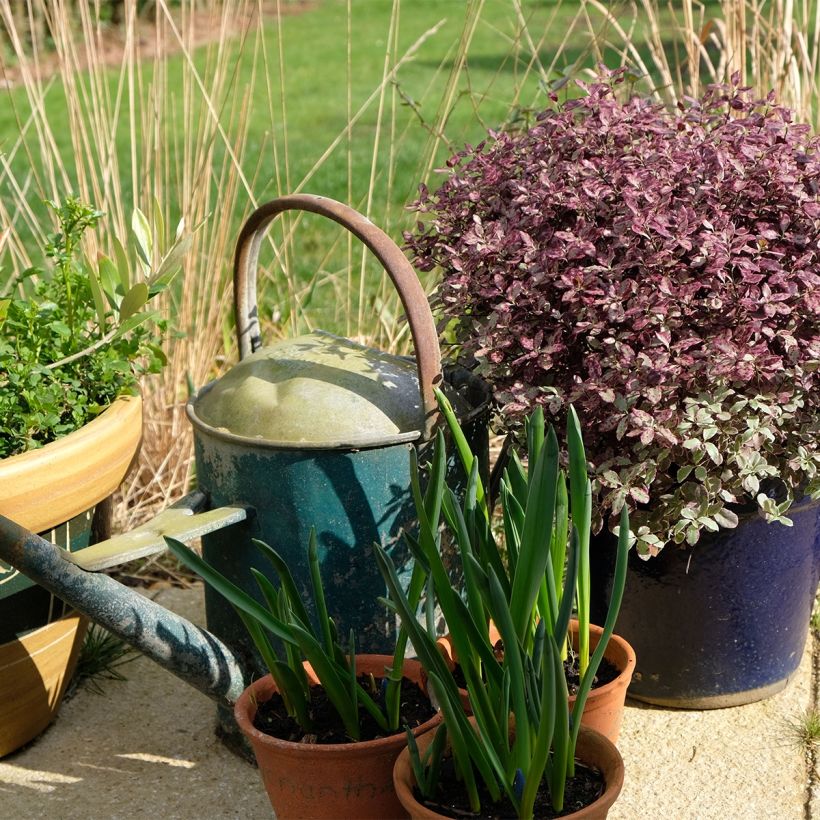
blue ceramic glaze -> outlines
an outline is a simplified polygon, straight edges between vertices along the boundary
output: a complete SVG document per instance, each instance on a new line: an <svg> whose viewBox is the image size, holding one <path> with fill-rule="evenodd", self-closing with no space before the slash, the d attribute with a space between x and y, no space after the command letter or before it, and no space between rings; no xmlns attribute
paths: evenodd
<svg viewBox="0 0 820 820"><path fill-rule="evenodd" d="M657 557L645 560L631 553L625 596L615 631L635 647L638 665L628 695L647 702L683 708L710 708L741 704L766 697L784 687L799 665L805 645L820 569L820 503L804 499L787 513L795 525L768 524L757 513L743 517L737 529L704 534L694 547L682 549L667 545ZM608 537L599 537L591 544L593 621L602 623L611 590L614 550Z"/></svg>

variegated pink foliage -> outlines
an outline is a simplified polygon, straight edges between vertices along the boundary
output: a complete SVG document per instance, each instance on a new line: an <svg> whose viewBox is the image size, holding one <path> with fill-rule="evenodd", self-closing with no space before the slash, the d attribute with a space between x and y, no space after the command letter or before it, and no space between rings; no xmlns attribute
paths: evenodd
<svg viewBox="0 0 820 820"><path fill-rule="evenodd" d="M545 110L525 134L491 133L487 140L450 158L445 181L433 195L423 188L415 207L423 218L407 242L421 270L442 269L438 298L453 338L492 382L503 419L513 427L537 403L559 418L569 403L575 404L586 431L588 455L594 469L599 521L628 502L640 552L655 553L667 542L695 544L701 531L737 524L733 504L754 498L768 518L782 520L796 490L818 493L820 378L820 141L772 99L758 100L737 83L709 88L701 99L687 99L673 112L636 95L619 101L620 70L582 87L583 96Z"/></svg>

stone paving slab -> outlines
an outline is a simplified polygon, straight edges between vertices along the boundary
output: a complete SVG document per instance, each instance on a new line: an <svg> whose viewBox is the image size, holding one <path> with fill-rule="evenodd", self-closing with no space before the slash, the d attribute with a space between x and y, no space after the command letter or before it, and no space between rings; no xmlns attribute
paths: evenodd
<svg viewBox="0 0 820 820"><path fill-rule="evenodd" d="M799 820L813 816L806 813L808 769L803 747L795 743L789 725L812 706L812 639L798 669L786 689L765 701L729 709L694 711L657 709L632 703L627 706L619 749L625 761L625 788L609 815L610 820L637 820L661 818L688 820Z"/></svg>
<svg viewBox="0 0 820 820"><path fill-rule="evenodd" d="M147 817L156 820L215 820L219 818L267 818L273 815L256 769L227 750L214 736L215 706L211 700L142 656L122 668L126 681L103 681L103 696L84 688L64 705L55 724L27 749L0 760L0 816L3 820L45 818L53 820L128 820ZM204 624L202 587L162 590L157 601L190 619Z"/></svg>
<svg viewBox="0 0 820 820"><path fill-rule="evenodd" d="M0 760L0 820L43 818L66 820L148 818L182 820L273 817L256 770L224 748L213 735L215 712L210 700L142 657L123 668L129 680L104 682L104 696L83 689L64 705L58 721L29 748ZM803 749L790 744L788 724L812 703L812 655L807 651L799 670L787 689L767 701L743 707L705 712L685 712L628 705L619 747L626 763L626 781L623 793L608 817L612 820L712 820L796 820L820 816L806 804L811 795ZM190 590L163 590L157 600L199 623L204 622L201 587ZM820 809L820 789L816 789L811 806Z"/></svg>

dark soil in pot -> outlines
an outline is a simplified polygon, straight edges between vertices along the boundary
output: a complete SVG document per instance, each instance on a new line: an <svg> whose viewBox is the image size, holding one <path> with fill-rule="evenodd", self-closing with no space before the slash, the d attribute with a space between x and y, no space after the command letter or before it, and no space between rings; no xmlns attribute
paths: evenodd
<svg viewBox="0 0 820 820"><path fill-rule="evenodd" d="M352 742L338 714L321 686L312 686L309 714L315 725L313 733L305 733L296 721L288 715L281 695L276 693L268 700L259 704L253 723L258 730L274 737L292 742L311 744L336 744ZM433 717L435 710L426 694L411 680L403 678L401 687L400 727L415 728ZM373 740L386 735L369 712L359 706L359 717L361 732L361 741ZM377 680L375 693L371 691L371 677L362 674L357 680L368 692L378 705L383 706L386 680Z"/></svg>
<svg viewBox="0 0 820 820"><path fill-rule="evenodd" d="M452 758L447 758L442 764L441 777L435 799L426 801L416 787L413 791L416 800L430 810L447 817L471 820L503 820L516 817L515 809L505 796L500 802L493 804L483 784L479 781L478 788L482 811L479 815L471 811L463 783L456 778ZM575 776L567 780L563 811L559 813L554 812L546 784L542 783L537 794L534 809L534 818L554 818L569 815L593 803L603 794L605 786L601 773L576 761Z"/></svg>
<svg viewBox="0 0 820 820"><path fill-rule="evenodd" d="M569 695L576 695L580 684L580 673L578 656L572 653L564 662L564 669ZM609 683L617 678L620 673L616 666L604 657L593 680L592 689L596 689ZM466 689L467 683L460 665L456 664L453 670L453 676L458 688Z"/></svg>
<svg viewBox="0 0 820 820"><path fill-rule="evenodd" d="M573 653L564 662L564 673L567 681L568 691L570 695L576 695L579 687L581 678L580 674L579 659L578 655ZM593 679L592 688L593 690L614 681L620 673L617 667L604 656L600 663L596 674Z"/></svg>

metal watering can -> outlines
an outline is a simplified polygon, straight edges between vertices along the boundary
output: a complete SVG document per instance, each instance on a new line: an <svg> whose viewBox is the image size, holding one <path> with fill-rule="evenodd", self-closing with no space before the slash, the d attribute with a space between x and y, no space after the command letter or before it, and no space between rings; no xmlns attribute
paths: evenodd
<svg viewBox="0 0 820 820"><path fill-rule="evenodd" d="M70 554L0 515L0 558L220 703L220 727L230 741L238 734L227 707L263 667L234 609L206 586L207 632L97 571L165 549L164 535L186 540L202 536L203 557L234 582L261 600L250 566L266 570L251 539L265 539L285 557L297 583L308 589L307 545L310 528L315 526L328 605L342 635L354 628L360 652L392 652L396 622L376 599L386 591L371 554L373 541L383 544L400 568L411 569L401 533L413 526L414 510L410 488L410 449L424 449L436 422L435 384L449 392L474 451L486 464L489 389L479 378L460 368L449 368L442 378L437 333L427 300L411 265L391 239L362 215L334 200L298 194L277 199L254 211L239 234L234 263L234 300L241 361L222 378L204 387L186 405L194 430L198 489L136 530ZM398 290L413 338L417 361L393 356L320 332L262 349L256 301L256 267L264 232L275 217L286 210L306 210L330 218L348 229L376 255Z"/></svg>

